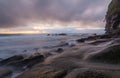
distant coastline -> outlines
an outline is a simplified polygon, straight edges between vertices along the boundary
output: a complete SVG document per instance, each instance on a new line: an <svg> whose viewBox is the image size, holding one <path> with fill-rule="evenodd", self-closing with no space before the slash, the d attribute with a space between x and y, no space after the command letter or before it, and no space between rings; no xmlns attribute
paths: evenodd
<svg viewBox="0 0 120 78"><path fill-rule="evenodd" d="M22 35L24 34L0 34L0 36L17 36Z"/></svg>

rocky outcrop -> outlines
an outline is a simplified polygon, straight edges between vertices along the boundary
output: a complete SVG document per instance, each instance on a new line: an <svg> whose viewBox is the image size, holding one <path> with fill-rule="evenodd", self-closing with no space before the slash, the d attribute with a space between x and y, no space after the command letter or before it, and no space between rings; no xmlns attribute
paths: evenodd
<svg viewBox="0 0 120 78"><path fill-rule="evenodd" d="M32 65L39 63L37 62L42 62L44 60L44 56L39 53L37 54L35 56L35 54L31 56L27 57L23 57L22 55L16 55L9 58L5 59L1 61L0 62L0 66L11 66L19 68L25 68L23 69L28 68L34 66Z"/></svg>
<svg viewBox="0 0 120 78"><path fill-rule="evenodd" d="M23 59L24 60L15 61L8 63L8 65L18 67L16 68L20 67L21 69L21 67L25 68L23 67L27 68L31 67L39 62L42 62L44 60L44 56L39 54L34 56L33 56Z"/></svg>
<svg viewBox="0 0 120 78"><path fill-rule="evenodd" d="M94 54L90 55L90 59L89 57L88 59L94 62L108 63L113 64L120 64L120 45L118 42L117 45L114 41L113 44L110 44L112 45L102 50L101 51Z"/></svg>
<svg viewBox="0 0 120 78"><path fill-rule="evenodd" d="M0 61L0 65L4 65L14 61L18 61L23 59L24 57L21 55L16 55L11 57Z"/></svg>
<svg viewBox="0 0 120 78"><path fill-rule="evenodd" d="M106 17L106 28L105 29L107 34L119 34L120 32L120 0L112 0L108 7L108 9Z"/></svg>
<svg viewBox="0 0 120 78"><path fill-rule="evenodd" d="M44 60L44 62L41 62L35 65L30 69L26 71L17 77L15 78L120 78L120 66L119 68L120 62L120 44L117 42L120 42L120 41L119 37L118 39L102 39L91 41L87 43L87 42L81 45L77 45L68 49L64 49L64 50L62 53L52 56L49 57ZM58 49L58 52L61 51L61 49Z"/></svg>

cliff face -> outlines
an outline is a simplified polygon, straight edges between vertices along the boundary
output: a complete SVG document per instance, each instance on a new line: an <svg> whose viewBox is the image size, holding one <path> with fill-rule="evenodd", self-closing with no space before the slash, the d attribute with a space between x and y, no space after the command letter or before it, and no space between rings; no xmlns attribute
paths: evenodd
<svg viewBox="0 0 120 78"><path fill-rule="evenodd" d="M107 34L119 34L120 32L120 0L112 0L108 7L108 9L106 17L106 28L105 29Z"/></svg>

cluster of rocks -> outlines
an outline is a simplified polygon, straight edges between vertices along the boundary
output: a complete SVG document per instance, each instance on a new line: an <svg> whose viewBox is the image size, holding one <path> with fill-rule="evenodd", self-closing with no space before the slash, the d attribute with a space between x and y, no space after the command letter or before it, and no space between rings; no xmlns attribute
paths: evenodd
<svg viewBox="0 0 120 78"><path fill-rule="evenodd" d="M120 63L119 58L120 60L120 43L117 43L120 41L119 37L118 39L103 39L101 42L99 39L94 41L94 44L96 41L97 45L93 45L93 42L90 44L85 45L77 46L72 47L64 52L58 55L53 56L48 58L43 62L36 65L31 69L18 76L17 78L120 78L120 72L119 70L120 68L114 69L114 67L112 69L111 63L114 66L119 65ZM58 51L63 51L60 49L58 49ZM103 43L102 45L100 44ZM98 63L98 67L97 65ZM106 45L103 45L104 44ZM104 65L101 65L102 64Z"/></svg>
<svg viewBox="0 0 120 78"><path fill-rule="evenodd" d="M56 54L62 53L64 50L65 49L58 47L60 48L58 48L48 51L48 53L43 53L43 54L38 52L31 55L32 56L24 55L15 55L11 57L5 59L1 59L0 62L0 67L4 67L2 68L0 68L0 72L3 72L1 73L0 74L0 78L5 78L3 77L7 78L5 77L11 78L12 75L11 74L15 72L17 72L13 70L19 70L17 71L23 72L26 70L30 69L31 68L35 65L42 62L47 58Z"/></svg>
<svg viewBox="0 0 120 78"><path fill-rule="evenodd" d="M105 34L103 35L98 35L90 36L85 38L77 39L76 41L80 43L82 42L94 40L103 39L109 39L114 37L118 37L116 36L114 36Z"/></svg>
<svg viewBox="0 0 120 78"><path fill-rule="evenodd" d="M21 72L26 70L26 69L30 68L34 65L43 61L44 61L44 56L40 54L35 54L37 55L33 55L29 57L25 57L22 55L17 55L4 59L0 61L0 68L1 66L0 71L0 78L11 78L13 73L14 73L14 70L18 70L21 71Z"/></svg>
<svg viewBox="0 0 120 78"><path fill-rule="evenodd" d="M47 36L67 36L67 34L65 33L62 33L58 34L47 34Z"/></svg>

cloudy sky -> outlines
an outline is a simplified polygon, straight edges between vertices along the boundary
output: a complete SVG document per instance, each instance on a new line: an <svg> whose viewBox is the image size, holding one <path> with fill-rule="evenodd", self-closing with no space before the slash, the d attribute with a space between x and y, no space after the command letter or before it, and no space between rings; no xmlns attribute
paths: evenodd
<svg viewBox="0 0 120 78"><path fill-rule="evenodd" d="M66 32L70 33L83 32L91 32L95 31L96 32L103 32L105 24L104 19L107 9L107 7L111 0L0 0L0 33L47 33Z"/></svg>

